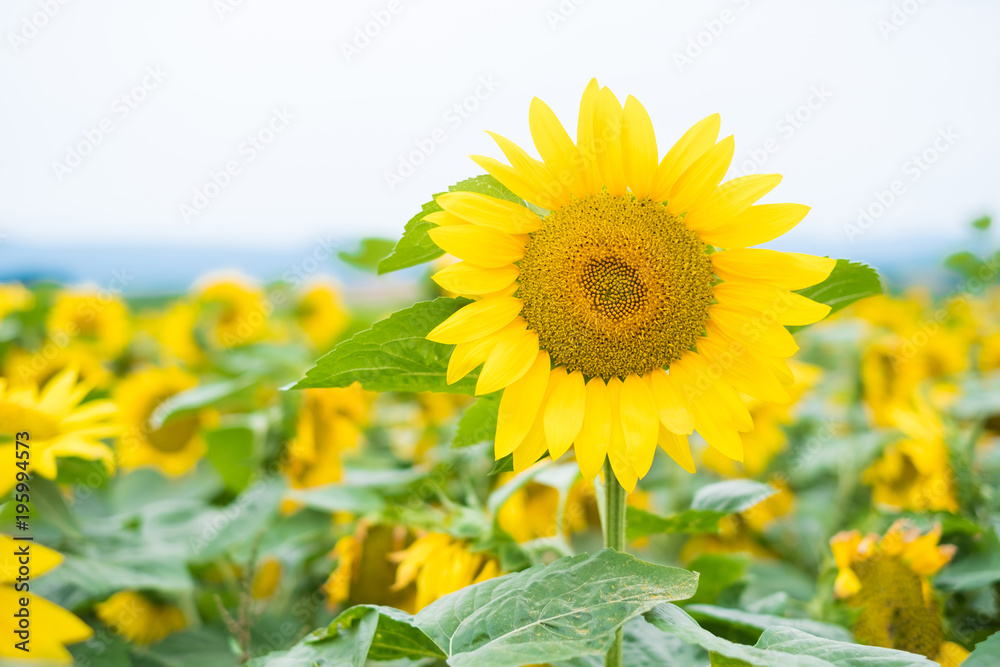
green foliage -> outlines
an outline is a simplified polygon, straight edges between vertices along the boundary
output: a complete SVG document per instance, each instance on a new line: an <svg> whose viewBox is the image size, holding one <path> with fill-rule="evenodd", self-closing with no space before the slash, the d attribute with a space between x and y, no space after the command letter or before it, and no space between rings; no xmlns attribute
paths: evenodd
<svg viewBox="0 0 1000 667"><path fill-rule="evenodd" d="M383 274L418 265L440 257L444 252L433 243L427 232L434 227L433 223L422 221L426 215L443 210L434 200L422 205L422 210L406 223L402 238L398 241L390 254L378 263L378 273ZM490 175L483 175L464 180L448 188L450 192L463 191L480 193L518 203L524 202Z"/></svg>
<svg viewBox="0 0 1000 667"><path fill-rule="evenodd" d="M358 250L351 252L340 251L337 256L347 264L364 271L377 272L379 263L391 253L396 244L391 240L379 238L366 238L361 240Z"/></svg>
<svg viewBox="0 0 1000 667"><path fill-rule="evenodd" d="M453 442L453 447L464 447L488 441L492 442L495 436L501 392L496 393L481 397L476 403L466 410L459 422L458 429Z"/></svg>
<svg viewBox="0 0 1000 667"><path fill-rule="evenodd" d="M816 285L797 291L801 295L831 307L831 314L836 312L861 299L882 293L883 289L880 277L876 271L865 264L839 258L833 270L826 280ZM803 327L788 327L794 331Z"/></svg>
<svg viewBox="0 0 1000 667"><path fill-rule="evenodd" d="M319 360L293 388L298 389L322 387L346 387L357 381L368 390L381 391L431 391L461 393L472 393L479 374L475 371L453 385L447 385L446 375L451 346L427 341L426 336L432 329L470 301L463 299L439 298L432 301L419 303L400 311L340 344Z"/></svg>
<svg viewBox="0 0 1000 667"><path fill-rule="evenodd" d="M1000 631L991 635L985 640L977 644L975 648L962 664L965 667L994 667L1000 663Z"/></svg>
<svg viewBox="0 0 1000 667"><path fill-rule="evenodd" d="M773 486L750 480L739 479L721 482L703 487L694 496L691 509L669 516L658 516L642 509L631 507L627 507L627 534L629 541L657 533L716 533L719 529L719 522L725 515L745 511L778 492Z"/></svg>

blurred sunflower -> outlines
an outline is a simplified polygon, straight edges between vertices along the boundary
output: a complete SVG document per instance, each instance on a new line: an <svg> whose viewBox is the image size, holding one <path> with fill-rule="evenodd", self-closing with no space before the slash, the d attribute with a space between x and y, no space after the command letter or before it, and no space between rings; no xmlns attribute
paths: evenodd
<svg viewBox="0 0 1000 667"><path fill-rule="evenodd" d="M177 606L157 601L146 594L134 591L121 591L95 606L96 614L103 624L131 642L142 645L146 645L159 642L171 633L184 629L187 624L182 612Z"/></svg>
<svg viewBox="0 0 1000 667"><path fill-rule="evenodd" d="M23 285L19 283L4 283L0 285L0 321L11 313L30 309L34 303L34 294Z"/></svg>
<svg viewBox="0 0 1000 667"><path fill-rule="evenodd" d="M264 559L257 569L254 576L251 588L251 593L254 599L260 600L264 600L272 597L277 590L284 573L284 568L281 561L274 557L269 557Z"/></svg>
<svg viewBox="0 0 1000 667"><path fill-rule="evenodd" d="M498 511L496 517L500 526L520 544L535 539L555 537L559 532L557 520L561 509L562 515L562 533L566 538L572 533L584 531L596 520L599 526L596 499L592 483L581 479L571 487L564 504L560 509L560 492L554 487L534 482L529 482L512 494ZM507 483L514 477L514 473L506 473L498 479L498 486ZM639 493L629 496L630 505L633 497Z"/></svg>
<svg viewBox="0 0 1000 667"><path fill-rule="evenodd" d="M131 338L131 324L128 310L123 301L116 295L90 288L82 288L63 292L57 296L47 316L46 326L49 337L58 344L65 338L85 347L90 353L103 360L115 359L125 350Z"/></svg>
<svg viewBox="0 0 1000 667"><path fill-rule="evenodd" d="M296 424L296 433L288 445L283 467L292 488L297 489L314 487L339 481L342 476L341 456L344 451L355 449L361 440L363 428L375 393L364 391L358 382L346 388L309 389L303 392L301 405ZM287 499L283 504L283 511L290 512L297 508L299 504Z"/></svg>
<svg viewBox="0 0 1000 667"><path fill-rule="evenodd" d="M930 583L930 577L950 561L956 551L953 545L938 545L941 534L940 525L922 536L914 525L902 520L894 523L882 538L872 534L863 538L858 531L840 532L830 542L838 572L834 588L835 596L861 611L852 627L856 640L861 643L917 653L938 661L946 667L957 666L969 653L961 646L944 640L940 607Z"/></svg>
<svg viewBox="0 0 1000 667"><path fill-rule="evenodd" d="M5 379L0 379L0 435L13 438L17 432L29 432L31 453L27 470L48 479L55 479L57 472L57 459L67 457L102 461L110 474L115 468L114 453L101 440L118 434L121 429L116 420L118 410L113 402L106 400L83 401L92 388L87 383L78 383L76 370L71 368L58 373L40 390L35 386L11 388L7 386ZM9 464L0 478L0 495L6 494L15 484L15 474L19 469ZM0 444L0 454L8 461L15 461L15 442Z"/></svg>
<svg viewBox="0 0 1000 667"><path fill-rule="evenodd" d="M56 664L73 664L73 657L64 646L86 640L93 636L93 629L69 611L31 592L16 590L14 586L21 565L17 551L30 543L15 540L7 535L0 535L0 608L6 610L0 617L0 632L5 639L0 644L0 657L24 660L27 655L33 660L49 661ZM31 562L31 578L40 577L61 563L64 557L55 551L32 541L29 547ZM15 647L20 640L16 632L20 629L14 612L21 608L20 598L27 598L31 621L36 628L45 630L30 633L29 654Z"/></svg>
<svg viewBox="0 0 1000 667"><path fill-rule="evenodd" d="M502 575L497 559L489 554L471 552L467 541L456 539L444 533L432 532L416 540L404 550L394 554L393 558L398 564L393 590L399 591L414 583L416 587L416 596L413 614L441 597L470 585Z"/></svg>
<svg viewBox="0 0 1000 667"><path fill-rule="evenodd" d="M207 326L208 342L212 347L226 349L242 346L261 341L271 333L268 317L271 305L267 302L264 292L247 278L240 276L211 280L198 291L197 302L200 308L200 316Z"/></svg>
<svg viewBox="0 0 1000 667"><path fill-rule="evenodd" d="M9 381L11 386L21 387L35 385L43 385L59 372L70 367L76 368L80 380L90 385L95 389L103 389L109 386L114 376L104 365L86 346L70 342L68 346L48 345L37 351L29 351L20 347L11 348L4 359L3 374Z"/></svg>
<svg viewBox="0 0 1000 667"><path fill-rule="evenodd" d="M180 362L189 367L196 367L204 362L205 356L194 334L198 319L198 308L193 304L185 300L177 300L162 312L158 311L143 314L139 319L138 326L159 345L161 361L167 364L173 364Z"/></svg>
<svg viewBox="0 0 1000 667"><path fill-rule="evenodd" d="M305 332L315 350L324 352L330 349L349 323L349 315L343 305L339 291L335 285L329 282L318 282L309 287L301 296L295 308L295 319L300 329Z"/></svg>
<svg viewBox="0 0 1000 667"><path fill-rule="evenodd" d="M954 478L944 434L944 425L926 400L917 399L915 410L895 409L890 422L905 434L905 440L889 445L881 456L863 473L862 482L873 487L873 502L898 510L935 511L941 510L958 513L959 509Z"/></svg>
<svg viewBox="0 0 1000 667"><path fill-rule="evenodd" d="M630 492L650 468L657 443L686 469L693 468L686 436L696 429L709 444L736 461L744 457L739 433L752 430L752 419L738 391L764 400L785 401L792 376L784 360L799 348L783 325L809 324L824 318L830 309L793 292L824 280L836 265L833 259L747 248L776 238L798 224L809 208L795 204L751 205L779 183L779 175L751 175L719 185L731 162L734 146L731 136L716 144L721 118L714 114L693 126L660 160L651 122L640 102L630 96L622 107L611 91L592 80L584 92L575 145L547 105L535 98L528 119L540 162L500 135L493 135L511 164L480 156L472 158L514 193L548 212L543 218L524 206L477 193L451 192L436 197L443 210L424 217L438 226L428 232L437 246L463 260L433 276L444 289L476 299L427 334L428 340L454 345L447 378L453 383L481 364L477 395L504 389L494 447L498 459L513 452L515 471L522 471L547 452L556 460L573 445L584 477L593 480L607 457L618 481Z"/></svg>
<svg viewBox="0 0 1000 667"><path fill-rule="evenodd" d="M206 451L206 445L200 434L203 418L203 414L193 413L176 418L154 429L152 422L157 409L167 400L179 393L195 386L198 382L195 376L176 368L148 368L134 373L122 379L114 389L114 400L120 406L122 419L125 429L119 440L117 451L120 464L126 468L152 466L171 476L181 475L196 465Z"/></svg>
<svg viewBox="0 0 1000 667"><path fill-rule="evenodd" d="M393 554L403 549L408 538L408 531L405 527L374 524L360 521L355 532L339 539L330 555L336 566L323 586L323 590L331 607L335 605L375 604L386 605L414 612L415 591L412 586L396 589L391 587L396 578L397 567Z"/></svg>

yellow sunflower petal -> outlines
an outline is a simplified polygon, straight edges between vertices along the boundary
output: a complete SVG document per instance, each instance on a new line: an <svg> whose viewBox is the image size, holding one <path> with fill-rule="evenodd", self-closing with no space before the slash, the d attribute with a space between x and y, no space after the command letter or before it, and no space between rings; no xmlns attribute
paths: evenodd
<svg viewBox="0 0 1000 667"><path fill-rule="evenodd" d="M647 112L637 99L629 95L624 106L621 131L623 167L626 183L636 198L644 198L650 194L655 176L659 157L652 123Z"/></svg>
<svg viewBox="0 0 1000 667"><path fill-rule="evenodd" d="M741 343L726 341L712 336L698 339L697 346L698 351L713 367L718 369L723 379L744 394L769 402L788 403L792 399L779 381L767 368L750 355L745 345Z"/></svg>
<svg viewBox="0 0 1000 667"><path fill-rule="evenodd" d="M622 107L612 92L606 87L599 90L594 120L594 131L595 153L602 182L611 196L622 196L627 191L623 165L621 139Z"/></svg>
<svg viewBox="0 0 1000 667"><path fill-rule="evenodd" d="M620 411L622 428L626 445L633 468L638 477L644 477L651 467L655 452L657 440L659 419L657 409L652 392L648 384L636 374L630 374L625 380L622 386L620 398Z"/></svg>
<svg viewBox="0 0 1000 667"><path fill-rule="evenodd" d="M494 158L480 155L472 155L470 158L503 185L523 199L544 209L554 208L552 199L545 191L540 189L539 184L512 167Z"/></svg>
<svg viewBox="0 0 1000 667"><path fill-rule="evenodd" d="M578 150L583 161L587 188L587 192L592 193L599 192L603 185L595 147L595 116L600 88L595 77L588 84L582 97L578 119L577 142Z"/></svg>
<svg viewBox="0 0 1000 667"><path fill-rule="evenodd" d="M723 336L731 340L738 341L747 345L753 349L773 356L784 357L792 356L799 348L791 334L781 325L769 320L765 317L719 305L708 307L710 323L716 325Z"/></svg>
<svg viewBox="0 0 1000 667"><path fill-rule="evenodd" d="M522 205L473 192L449 192L437 196L436 201L446 211L476 224L511 234L523 234L537 231L541 226L541 219L534 213Z"/></svg>
<svg viewBox="0 0 1000 667"><path fill-rule="evenodd" d="M524 243L512 235L496 230L470 224L441 226L428 230L428 234L437 246L450 254L484 268L496 268L508 265L520 260L524 255Z"/></svg>
<svg viewBox="0 0 1000 667"><path fill-rule="evenodd" d="M714 191L729 168L734 152L735 145L732 135L722 140L691 165L677 180L671 189L667 199L667 209L671 214L680 215L690 210Z"/></svg>
<svg viewBox="0 0 1000 667"><path fill-rule="evenodd" d="M495 440L495 456L497 460L511 453L520 445L534 422L536 416L539 412L549 379L550 371L550 359L547 352L540 351L529 370L517 381L504 390L499 407Z"/></svg>
<svg viewBox="0 0 1000 667"><path fill-rule="evenodd" d="M547 407L552 395L558 388L560 384L566 377L566 373L564 367L557 367L550 372L547 384L540 408L534 419L530 429L521 443L513 452L513 462L515 472L520 472L537 462L546 451L547 445L544 430L544 417Z"/></svg>
<svg viewBox="0 0 1000 667"><path fill-rule="evenodd" d="M556 460L565 453L578 435L583 424L585 411L586 389L582 372L576 371L567 375L554 392L548 403L544 417L544 428L550 454Z"/></svg>
<svg viewBox="0 0 1000 667"><path fill-rule="evenodd" d="M463 225L467 225L471 224L469 221L446 211L436 211L426 215L422 220L425 221L431 222L440 226Z"/></svg>
<svg viewBox="0 0 1000 667"><path fill-rule="evenodd" d="M693 417L689 406L684 398L675 386L675 381L662 369L656 369L650 373L649 381L656 403L660 420L667 429L675 434L688 435L693 431L694 425Z"/></svg>
<svg viewBox="0 0 1000 667"><path fill-rule="evenodd" d="M727 225L712 229L699 231L699 235L704 241L722 248L743 248L767 242L781 236L799 223L811 209L807 206L796 204L766 204L752 206L732 219Z"/></svg>
<svg viewBox="0 0 1000 667"><path fill-rule="evenodd" d="M783 288L763 283L727 281L713 287L713 295L720 305L733 308L752 310L775 318L777 322L785 326L797 326L811 324L822 320L830 311L830 306L813 301L801 295Z"/></svg>
<svg viewBox="0 0 1000 667"><path fill-rule="evenodd" d="M707 229L714 229L731 223L732 218L741 213L777 186L782 181L782 176L777 174L755 174L732 179L722 184L701 203L694 206L685 217L684 221L689 228L698 230Z"/></svg>
<svg viewBox="0 0 1000 667"><path fill-rule="evenodd" d="M582 197L586 195L586 182L582 161L577 148L552 110L541 99L533 98L529 110L529 124L533 141L543 161L550 171L561 183L565 183L572 195Z"/></svg>
<svg viewBox="0 0 1000 667"><path fill-rule="evenodd" d="M524 318L517 317L509 324L494 333L470 341L457 344L452 352L446 376L446 384L453 384L464 377L475 368L483 364L497 343L499 337L506 334L508 330L523 329L526 325Z"/></svg>
<svg viewBox="0 0 1000 667"><path fill-rule="evenodd" d="M520 330L500 338L485 362L477 382L476 395L488 394L510 385L524 375L530 368L538 355L538 335L533 331Z"/></svg>
<svg viewBox="0 0 1000 667"><path fill-rule="evenodd" d="M492 268L482 268L467 262L458 262L443 269L432 276L433 280L445 290L464 295L480 295L493 293L508 287L518 278L519 269L514 265Z"/></svg>
<svg viewBox="0 0 1000 667"><path fill-rule="evenodd" d="M608 449L608 456L614 475L623 488L630 493L635 489L638 478L631 461L622 425L621 412L621 403L622 383L618 377L612 377L607 384L611 414L611 431Z"/></svg>
<svg viewBox="0 0 1000 667"><path fill-rule="evenodd" d="M541 199L537 201L529 200L541 207L550 210L560 207L569 201L570 197L569 189L557 179L544 163L532 157L515 143L498 134L491 132L486 132L493 138L504 153L513 168L538 192Z"/></svg>
<svg viewBox="0 0 1000 667"><path fill-rule="evenodd" d="M837 261L833 259L797 253L789 253L765 249L735 249L715 253L710 256L715 273L723 280L762 282L792 290L799 290L821 282L829 276Z"/></svg>
<svg viewBox="0 0 1000 667"><path fill-rule="evenodd" d="M715 145L721 125L721 118L719 114L712 114L696 124L685 133L668 152L658 166L650 196L655 201L666 200L671 189L680 177L694 162Z"/></svg>
<svg viewBox="0 0 1000 667"><path fill-rule="evenodd" d="M473 340L497 331L514 320L520 312L523 306L521 300L514 297L499 297L478 301L465 306L449 317L429 333L426 338L431 341L448 344L455 344Z"/></svg>
<svg viewBox="0 0 1000 667"><path fill-rule="evenodd" d="M583 478L588 481L592 481L600 471L606 458L611 435L611 406L607 386L601 377L594 377L586 384L586 396L584 420L574 445L575 453Z"/></svg>
<svg viewBox="0 0 1000 667"><path fill-rule="evenodd" d="M686 471L692 474L696 472L695 465L688 441L687 435L682 435L674 433L667 429L661 423L658 430L658 444L672 459Z"/></svg>

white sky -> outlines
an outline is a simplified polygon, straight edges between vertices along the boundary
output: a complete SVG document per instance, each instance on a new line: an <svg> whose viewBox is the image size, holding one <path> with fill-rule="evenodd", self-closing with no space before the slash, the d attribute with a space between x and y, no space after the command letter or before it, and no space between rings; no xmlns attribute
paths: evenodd
<svg viewBox="0 0 1000 667"><path fill-rule="evenodd" d="M576 0L482 2L466 0L371 0L333 3L322 0L63 0L5 0L0 19L0 232L11 242L138 242L210 246L299 246L320 236L395 235L430 194L479 171L467 154L501 155L483 130L495 130L531 148L526 111L533 95L546 100L575 134L576 105L588 79L595 75L619 96L636 95L652 115L663 152L689 125L715 110L723 114L723 134L736 134L738 164L773 137L776 149L756 171L779 171L786 177L769 201L800 201L814 210L788 241L849 249L844 226L898 179L901 193L856 245L960 237L969 219L999 209L1000 3L990 0L719 0L707 2ZM401 185L390 191L384 176L437 127L445 139ZM207 208L186 224L179 210L231 160L241 169ZM114 130L60 180L52 165L103 123ZM906 163L932 145L939 131L949 127L958 136L925 172ZM392 18L349 62L343 51L376 11ZM459 124L447 110L474 93L482 76L499 83ZM779 122L806 102L815 88L831 93L796 130ZM121 96L142 84L148 67L167 73L161 82L147 78L126 118ZM674 58L702 33L703 52L681 69ZM258 152L243 141L271 125L280 131ZM900 28L885 36L878 23L890 20L897 6ZM724 10L729 21L716 37L707 31ZM59 9L52 18L35 17L49 3ZM295 117L288 122L275 119L276 109ZM25 22L45 23L35 35ZM557 24L560 8L574 10Z"/></svg>

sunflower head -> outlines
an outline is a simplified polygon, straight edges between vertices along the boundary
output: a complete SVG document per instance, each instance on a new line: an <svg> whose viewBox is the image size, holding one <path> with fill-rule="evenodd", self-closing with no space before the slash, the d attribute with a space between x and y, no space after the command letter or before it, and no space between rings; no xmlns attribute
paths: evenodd
<svg viewBox="0 0 1000 667"><path fill-rule="evenodd" d="M128 310L121 298L114 294L90 288L81 288L60 293L56 298L48 314L46 323L48 334L53 340L68 339L86 347L91 353L101 359L113 359L119 356L129 344L131 324Z"/></svg>
<svg viewBox="0 0 1000 667"><path fill-rule="evenodd" d="M103 602L95 605L95 612L102 623L130 641L142 645L146 645L158 642L170 634L185 628L187 624L181 609L171 604L155 600L148 594L127 590L116 593Z"/></svg>
<svg viewBox="0 0 1000 667"><path fill-rule="evenodd" d="M924 535L912 524L902 520L893 524L882 538L874 534L863 537L858 531L840 532L829 541L838 572L834 587L835 595L860 611L853 629L858 641L865 644L900 649L934 658L961 648L944 641L940 609L929 579L950 561L955 552L955 546L938 544L941 534L940 525Z"/></svg>
<svg viewBox="0 0 1000 667"><path fill-rule="evenodd" d="M824 280L832 270L835 260L748 247L774 239L798 223L809 209L797 204L754 204L780 182L779 175L753 175L722 183L735 149L731 136L717 142L721 119L715 114L696 124L661 158L649 116L635 97L622 104L594 79L583 94L575 143L546 104L535 98L529 110L531 132L540 160L499 135L492 135L510 164L479 155L472 158L515 195L507 199L471 192L452 192L436 197L441 210L423 218L436 225L428 234L440 248L462 260L434 274L434 280L445 290L474 300L427 334L430 340L456 346L449 361L448 382L455 382L480 365L476 394L503 390L495 442L497 459L513 453L515 470L524 470L546 452L556 459L573 447L584 476L591 480L607 459L618 481L630 491L651 466L657 443L685 469L694 470L686 438L696 427L708 443L730 459L742 460L741 433L754 426L739 393L770 401L788 401L792 375L784 360L798 349L784 326L813 323L830 310L793 292Z"/></svg>
<svg viewBox="0 0 1000 667"><path fill-rule="evenodd" d="M315 349L325 351L329 349L348 325L349 316L342 302L339 290L331 282L319 282L308 288L302 295L296 306L295 317L299 327L303 330Z"/></svg>
<svg viewBox="0 0 1000 667"><path fill-rule="evenodd" d="M415 613L441 597L470 585L502 575L497 559L491 555L483 553L473 553L466 541L456 539L446 534L433 532L416 540L404 550L393 554L392 558L398 563L393 590L401 590L412 584L416 587Z"/></svg>
<svg viewBox="0 0 1000 667"><path fill-rule="evenodd" d="M200 309L200 319L207 324L207 336L212 347L226 349L243 346L261 341L270 334L269 319L271 305L262 289L243 276L232 276L207 281L199 291L198 302Z"/></svg>

